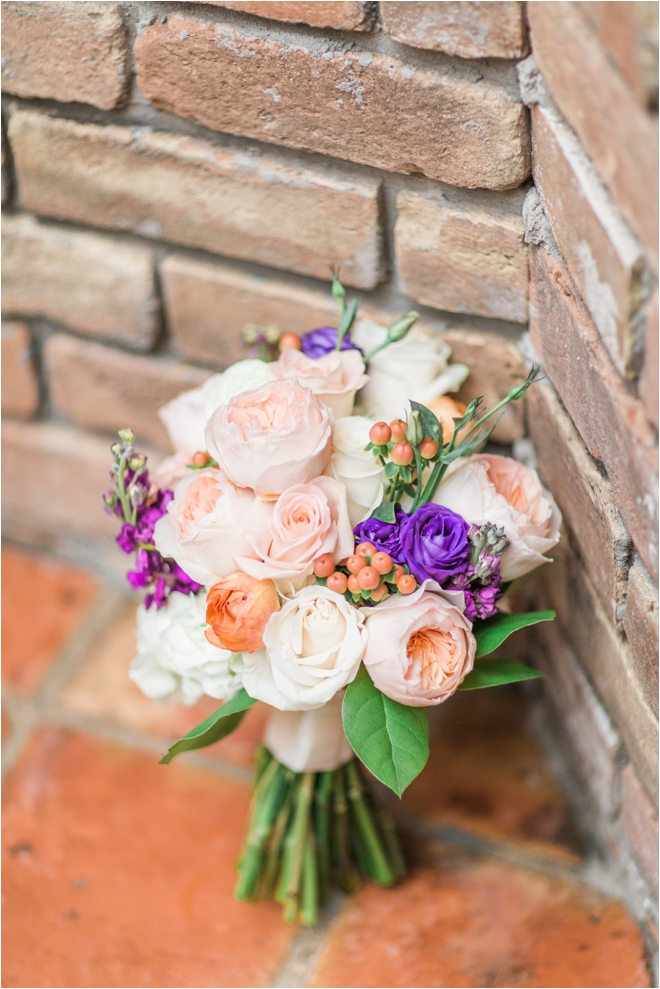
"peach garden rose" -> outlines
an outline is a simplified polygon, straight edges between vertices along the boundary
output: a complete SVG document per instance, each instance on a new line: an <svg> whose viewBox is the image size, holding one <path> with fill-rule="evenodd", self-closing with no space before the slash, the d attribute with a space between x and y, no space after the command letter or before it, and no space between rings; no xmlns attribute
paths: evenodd
<svg viewBox="0 0 660 989"><path fill-rule="evenodd" d="M279 379L290 378L309 388L330 408L337 419L351 415L356 392L368 382L363 359L358 349L333 351L317 359L311 359L300 351L293 348L285 348L278 361L272 366L274 376Z"/></svg>
<svg viewBox="0 0 660 989"><path fill-rule="evenodd" d="M207 640L218 647L236 652L252 652L263 646L263 631L270 617L280 606L276 587L271 580L258 580L242 572L236 572L215 583L207 595L206 619L209 627L206 631Z"/></svg>

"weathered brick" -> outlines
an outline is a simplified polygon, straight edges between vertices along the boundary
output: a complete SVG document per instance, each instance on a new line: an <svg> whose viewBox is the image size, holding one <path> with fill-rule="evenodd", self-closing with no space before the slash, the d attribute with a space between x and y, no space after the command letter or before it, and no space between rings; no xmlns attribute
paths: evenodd
<svg viewBox="0 0 660 989"><path fill-rule="evenodd" d="M658 568L657 449L653 431L647 422L642 403L629 395L621 378L611 363L600 337L575 289L566 266L540 249L531 248L531 305L530 331L544 368L592 456L603 463L612 486L612 491L624 523L652 576L657 580Z"/></svg>
<svg viewBox="0 0 660 989"><path fill-rule="evenodd" d="M449 326L443 338L452 348L452 362L466 364L470 370L469 376L454 397L467 404L474 398L483 397L485 409L492 408L507 395L511 388L522 383L528 374L524 360L515 344L510 340L494 332L486 332ZM524 436L525 430L522 403L512 403L507 408L492 434L493 441L508 444Z"/></svg>
<svg viewBox="0 0 660 989"><path fill-rule="evenodd" d="M658 888L658 819L657 808L649 799L634 771L632 765L628 764L623 770L621 779L622 789L622 808L621 821L635 858L647 880L657 894Z"/></svg>
<svg viewBox="0 0 660 989"><path fill-rule="evenodd" d="M440 51L449 55L472 59L483 58L520 58L526 54L526 35L521 2L439 2L431 3L418 0L407 0L407 2L380 2L380 9L386 32L398 42L418 48Z"/></svg>
<svg viewBox="0 0 660 989"><path fill-rule="evenodd" d="M155 285L155 267L153 251L145 246L102 234L44 223L27 214L3 217L2 234L3 289L3 312L39 316L61 322L82 333L111 339L141 349L148 349L156 337L159 316Z"/></svg>
<svg viewBox="0 0 660 989"><path fill-rule="evenodd" d="M10 161L9 148L5 133L4 123L3 121L0 132L0 138L1 142L0 151L1 181L0 189L1 205L4 206L8 205L11 201L13 193L13 185Z"/></svg>
<svg viewBox="0 0 660 989"><path fill-rule="evenodd" d="M636 318L641 303L643 264L643 251L615 207L575 136L555 111L537 106L532 107L532 155L534 179L551 222L556 241L614 363L622 373L633 373L640 349L640 320Z"/></svg>
<svg viewBox="0 0 660 989"><path fill-rule="evenodd" d="M657 207L657 138L652 123L618 72L608 61L607 56L573 4L565 1L545 2L538 0L527 7L535 60L565 118L575 131L622 212L641 241L657 269L658 246Z"/></svg>
<svg viewBox="0 0 660 989"><path fill-rule="evenodd" d="M161 270L169 328L177 349L182 356L216 366L225 366L245 356L245 348L241 341L241 332L245 325L273 326L283 331L302 333L327 324L336 325L339 307L330 294L300 288L279 280L246 274L226 265L214 264L191 259L179 254L172 254L163 262Z"/></svg>
<svg viewBox="0 0 660 989"><path fill-rule="evenodd" d="M2 321L2 414L26 419L36 413L39 403L39 386L32 354L32 347L29 328L25 323Z"/></svg>
<svg viewBox="0 0 660 989"><path fill-rule="evenodd" d="M636 561L630 570L625 608L623 619L623 625L631 650L640 681L645 684L647 695L652 698L657 712L658 676L658 592L640 561Z"/></svg>
<svg viewBox="0 0 660 989"><path fill-rule="evenodd" d="M208 372L176 362L171 359L133 355L95 343L77 339L59 332L48 339L44 349L44 361L50 388L51 400L55 409L76 424L85 428L110 432L129 426L135 431L138 443L150 442L165 450L170 448L167 434L156 412L160 407L181 393L202 384L209 376Z"/></svg>
<svg viewBox="0 0 660 989"><path fill-rule="evenodd" d="M651 795L657 795L658 722L651 706L652 699L644 684L639 681L629 648L611 624L587 575L570 546L566 537L553 550L554 563L540 571L540 583L551 607L556 610L560 624L622 737L638 774Z"/></svg>
<svg viewBox="0 0 660 989"><path fill-rule="evenodd" d="M130 74L127 40L119 3L79 2L4 2L3 7L2 58L2 90L23 97L35 97L68 102L88 103L103 109L111 109L118 105L126 95Z"/></svg>
<svg viewBox="0 0 660 989"><path fill-rule="evenodd" d="M3 523L6 531L27 528L34 538L55 534L70 533L86 536L113 538L117 532L117 524L103 510L101 494L108 486L108 472L112 459L107 439L87 434L73 428L48 422L25 423L5 419L2 429L3 448L2 481Z"/></svg>
<svg viewBox="0 0 660 989"><path fill-rule="evenodd" d="M578 547L582 559L612 622L616 623L621 620L627 580L627 571L631 548L630 539L620 519L608 480L602 476L586 449L579 435L555 394L547 384L539 382L530 389L526 397L527 426L529 434L534 443L542 477L556 499Z"/></svg>
<svg viewBox="0 0 660 989"><path fill-rule="evenodd" d="M307 47L301 39L288 43L241 28L209 24L183 17L168 17L166 24L155 22L134 43L140 89L155 105L218 130L339 157L392 171L421 173L454 185L500 189L516 188L529 174L528 126L525 109L500 85L471 72L453 74L408 65L395 57L325 41Z"/></svg>
<svg viewBox="0 0 660 989"><path fill-rule="evenodd" d="M658 429L659 420L658 413L658 398L659 390L658 385L659 363L658 340L658 292L657 287L647 309L644 361L639 386L639 393L649 420Z"/></svg>
<svg viewBox="0 0 660 989"><path fill-rule="evenodd" d="M15 110L8 128L25 205L36 212L116 229L131 229L143 235L326 278L331 264L340 264L345 282L363 288L373 287L381 277L381 233L379 215L380 180L339 169L298 164L254 152L233 152L200 140L162 132L146 133L115 126L103 127L50 118L32 111Z"/></svg>
<svg viewBox="0 0 660 989"><path fill-rule="evenodd" d="M214 5L274 20L304 24L314 27L351 31L363 31L369 29L371 20L369 4L352 0L335 0L329 3L325 0L289 2L264 2L264 0L245 0L245 2L231 2L231 0L206 0Z"/></svg>
<svg viewBox="0 0 660 989"><path fill-rule="evenodd" d="M413 298L427 305L450 311L477 314L521 322L527 322L528 259L521 212L509 206L497 210L451 204L415 193L405 192L398 195L395 240L398 265L406 292Z"/></svg>

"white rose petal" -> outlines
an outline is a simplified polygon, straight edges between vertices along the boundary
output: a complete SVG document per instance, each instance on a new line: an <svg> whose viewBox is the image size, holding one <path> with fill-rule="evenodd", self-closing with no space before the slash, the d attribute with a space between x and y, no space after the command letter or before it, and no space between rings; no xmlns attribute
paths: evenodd
<svg viewBox="0 0 660 989"><path fill-rule="evenodd" d="M333 770L351 759L353 752L343 730L342 711L343 693L338 693L322 708L306 711L273 711L266 726L264 743L279 761L295 772L316 772Z"/></svg>
<svg viewBox="0 0 660 989"><path fill-rule="evenodd" d="M374 508L382 502L385 485L384 469L371 452L364 449L369 441L369 433L374 421L362 416L351 416L336 420L333 438L333 452L326 473L344 484L348 494L348 509L351 525L354 527L371 514Z"/></svg>

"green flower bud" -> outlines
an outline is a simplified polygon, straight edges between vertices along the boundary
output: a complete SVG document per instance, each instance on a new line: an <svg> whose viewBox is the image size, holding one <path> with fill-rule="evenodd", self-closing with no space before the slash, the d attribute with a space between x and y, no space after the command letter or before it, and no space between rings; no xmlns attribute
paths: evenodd
<svg viewBox="0 0 660 989"><path fill-rule="evenodd" d="M134 441L135 437L133 430L129 428L125 428L118 431L118 435L122 441L127 447L132 445Z"/></svg>
<svg viewBox="0 0 660 989"><path fill-rule="evenodd" d="M413 411L411 414L406 427L406 439L414 446L419 446L424 438L424 431L418 411Z"/></svg>
<svg viewBox="0 0 660 989"><path fill-rule="evenodd" d="M393 323L388 329L387 334L387 343L394 343L403 340L419 317L417 312L412 311Z"/></svg>

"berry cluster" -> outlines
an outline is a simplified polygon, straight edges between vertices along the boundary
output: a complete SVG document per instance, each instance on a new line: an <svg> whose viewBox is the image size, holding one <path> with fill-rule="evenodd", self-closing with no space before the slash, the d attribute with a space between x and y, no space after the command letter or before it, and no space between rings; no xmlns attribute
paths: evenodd
<svg viewBox="0 0 660 989"><path fill-rule="evenodd" d="M439 451L438 442L432 437L426 435L418 412L413 412L407 422L397 418L390 423L378 422L371 427L369 435L370 442L365 449L370 450L385 468L385 475L390 482L390 500L394 501L400 494L416 495L414 483L418 479L423 469L436 459Z"/></svg>
<svg viewBox="0 0 660 989"><path fill-rule="evenodd" d="M411 594L417 587L417 580L403 566L396 564L388 553L380 551L371 542L361 542L344 563L335 564L330 554L324 554L316 559L313 569L317 582L344 596L355 605L368 604L377 604L391 593Z"/></svg>

